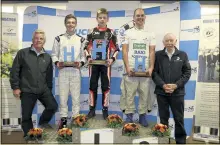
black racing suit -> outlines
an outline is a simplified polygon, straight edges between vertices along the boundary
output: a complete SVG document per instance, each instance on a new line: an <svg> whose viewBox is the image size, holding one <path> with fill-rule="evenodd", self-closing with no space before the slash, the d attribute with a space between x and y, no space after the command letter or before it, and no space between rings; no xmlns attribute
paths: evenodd
<svg viewBox="0 0 220 145"><path fill-rule="evenodd" d="M109 104L110 86L110 81L111 67L112 66L108 67L104 65L93 65L93 66L89 68L90 82L89 95L90 105L90 109L95 109L96 105L97 97L98 85L98 81L101 74L101 79L102 99L102 104L103 108L107 108ZM113 63L116 59L117 55L119 51L119 47L117 41L117 37L113 33L111 29L107 28L102 28L96 27L91 30L87 36L87 40L85 48L85 52L87 60L92 57L92 53L91 48L92 50L94 40L98 40L97 45L97 49L98 47L98 46L102 45L103 40L107 41L106 42L106 59L113 59ZM102 53L98 52L96 53L97 55L96 60L100 60L101 58Z"/></svg>

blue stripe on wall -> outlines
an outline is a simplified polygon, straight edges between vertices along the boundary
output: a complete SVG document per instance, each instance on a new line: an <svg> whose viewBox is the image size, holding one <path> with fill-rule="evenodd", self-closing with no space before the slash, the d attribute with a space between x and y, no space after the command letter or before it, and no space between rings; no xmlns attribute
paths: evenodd
<svg viewBox="0 0 220 145"><path fill-rule="evenodd" d="M37 114L38 113L37 110L38 106L37 103L36 103L32 112L32 114Z"/></svg>
<svg viewBox="0 0 220 145"><path fill-rule="evenodd" d="M159 6L157 7L148 8L144 9L145 15L159 14L160 12L160 7Z"/></svg>
<svg viewBox="0 0 220 145"><path fill-rule="evenodd" d="M125 17L125 11L124 10L122 11L109 11L109 17Z"/></svg>
<svg viewBox="0 0 220 145"><path fill-rule="evenodd" d="M111 81L110 94L121 95L121 88L120 90L121 80L123 78L115 77L111 77Z"/></svg>
<svg viewBox="0 0 220 145"><path fill-rule="evenodd" d="M37 14L44 15L56 16L56 9L50 8L45 7L37 6Z"/></svg>
<svg viewBox="0 0 220 145"><path fill-rule="evenodd" d="M196 1L180 1L180 20L188 20L197 19L201 19L201 10L200 3Z"/></svg>
<svg viewBox="0 0 220 145"><path fill-rule="evenodd" d="M91 11L74 11L74 16L79 17L91 17Z"/></svg>
<svg viewBox="0 0 220 145"><path fill-rule="evenodd" d="M185 86L185 90L186 94L185 96L185 100L194 100L195 98L195 93L196 85L196 81L188 81Z"/></svg>
<svg viewBox="0 0 220 145"><path fill-rule="evenodd" d="M122 58L122 52L121 50L118 54L117 59L121 60Z"/></svg>
<svg viewBox="0 0 220 145"><path fill-rule="evenodd" d="M188 119L190 118L184 118L184 125L186 132L187 136L190 136L192 131L193 119L192 118Z"/></svg>
<svg viewBox="0 0 220 145"><path fill-rule="evenodd" d="M33 33L37 28L38 30L38 24L24 24L23 27L23 35L22 39L24 39L21 41L26 42L32 42L32 37Z"/></svg>
<svg viewBox="0 0 220 145"><path fill-rule="evenodd" d="M89 88L90 80L89 82L90 78L88 77L82 77L81 80L81 94L89 94Z"/></svg>
<svg viewBox="0 0 220 145"><path fill-rule="evenodd" d="M190 61L194 60L198 60L198 54L199 40L191 40L186 41L180 41L179 45L180 43L179 49L187 53L188 57L188 58Z"/></svg>

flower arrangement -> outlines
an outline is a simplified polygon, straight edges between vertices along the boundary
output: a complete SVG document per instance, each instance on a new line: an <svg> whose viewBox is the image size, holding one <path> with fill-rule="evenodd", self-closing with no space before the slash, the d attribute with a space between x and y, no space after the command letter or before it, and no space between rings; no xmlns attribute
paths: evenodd
<svg viewBox="0 0 220 145"><path fill-rule="evenodd" d="M170 136L170 130L166 125L162 124L158 124L154 125L154 127L152 129L152 133L154 136L161 137L165 137Z"/></svg>
<svg viewBox="0 0 220 145"><path fill-rule="evenodd" d="M122 126L123 121L121 117L119 115L115 114L112 114L108 116L107 121L107 126L111 128L117 128Z"/></svg>
<svg viewBox="0 0 220 145"><path fill-rule="evenodd" d="M140 126L134 123L128 123L124 125L122 131L122 135L129 136L135 136L139 135Z"/></svg>
<svg viewBox="0 0 220 145"><path fill-rule="evenodd" d="M59 142L72 142L72 130L68 128L63 128L59 130L58 129L58 133L57 140Z"/></svg>
<svg viewBox="0 0 220 145"><path fill-rule="evenodd" d="M29 140L41 140L45 138L46 136L46 135L43 130L44 129L38 128L33 128L32 130L31 128L27 134L27 135L26 139Z"/></svg>
<svg viewBox="0 0 220 145"><path fill-rule="evenodd" d="M88 125L87 118L85 114L78 114L80 115L73 116L72 119L72 123L73 127L88 127Z"/></svg>

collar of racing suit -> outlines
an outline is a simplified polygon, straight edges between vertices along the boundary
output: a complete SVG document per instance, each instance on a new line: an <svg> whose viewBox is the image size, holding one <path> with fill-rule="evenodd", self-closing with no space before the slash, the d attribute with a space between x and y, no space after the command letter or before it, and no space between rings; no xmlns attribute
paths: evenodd
<svg viewBox="0 0 220 145"><path fill-rule="evenodd" d="M106 31L107 29L107 24L106 27L102 28L104 27L101 27L97 26L97 29L100 31Z"/></svg>

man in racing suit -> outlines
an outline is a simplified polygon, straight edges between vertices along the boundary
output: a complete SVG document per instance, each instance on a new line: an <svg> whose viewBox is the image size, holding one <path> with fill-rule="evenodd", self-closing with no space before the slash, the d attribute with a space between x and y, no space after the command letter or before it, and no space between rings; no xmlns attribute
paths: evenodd
<svg viewBox="0 0 220 145"><path fill-rule="evenodd" d="M84 38L80 36L75 33L75 29L77 22L77 18L71 14L67 15L65 19L66 33L55 37L52 53L52 59L56 66L59 70L59 74L58 79L59 85L60 107L60 115L61 119L60 123L59 128L60 129L66 126L67 122L68 112L67 100L68 100L69 91L71 92L72 100L72 110L73 116L79 114L80 108L80 96L81 80L80 67L84 66L85 61L84 52L84 46L85 38ZM78 62L78 65L75 67L67 67L61 66L62 62L73 62L71 61Z"/></svg>
<svg viewBox="0 0 220 145"><path fill-rule="evenodd" d="M106 9L102 8L97 12L97 17L98 27L93 28L89 33L87 36L87 42L85 48L85 52L88 62L90 62L92 53L91 51L93 46L93 41L95 40L99 40L98 45L97 47L101 45L104 39L106 42L106 53L107 65L93 65L90 69L89 71L90 75L90 86L89 90L90 110L87 116L89 118L91 118L95 116L95 110L97 98L97 95L98 81L101 74L101 79L102 99L102 104L103 108L102 110L103 114L103 118L106 119L108 116L109 97L110 93L110 83L111 65L116 59L119 49L117 42L117 36L113 34L112 30L108 28L106 24L108 20L108 13ZM98 51L97 55L97 59L95 60L99 60L101 55L100 55Z"/></svg>

